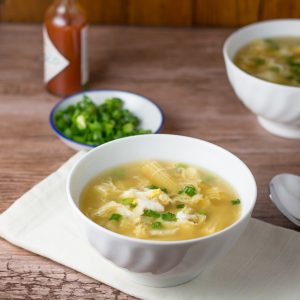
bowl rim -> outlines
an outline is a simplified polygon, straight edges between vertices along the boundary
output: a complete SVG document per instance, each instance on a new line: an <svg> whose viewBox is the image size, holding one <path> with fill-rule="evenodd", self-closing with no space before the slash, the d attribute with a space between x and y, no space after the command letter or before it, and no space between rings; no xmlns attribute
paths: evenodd
<svg viewBox="0 0 300 300"><path fill-rule="evenodd" d="M244 26L232 32L225 40L223 46L223 55L225 59L230 65L232 67L237 71L238 71L250 78L261 83L268 85L271 87L284 88L293 89L291 90L299 91L300 86L294 86L277 83L262 79L251 74L245 71L240 68L234 63L232 58L229 57L228 50L229 47L235 37L243 32L243 31L248 29L257 27L258 30L260 26L262 26L267 25L273 23L283 23L294 22L299 24L300 26L300 19L296 18L285 18L281 19L273 19L257 22L252 23ZM300 35L299 33L299 37L300 39Z"/></svg>
<svg viewBox="0 0 300 300"><path fill-rule="evenodd" d="M251 213L255 205L257 198L257 185L254 176L249 168L239 157L222 147L198 138L187 136L171 134L151 134L147 135L139 135L126 137L108 142L101 145L84 154L75 164L69 172L67 179L66 189L67 191L67 200L76 214L96 230L103 231L107 234L124 241L132 242L150 245L161 245L159 246L173 245L192 244L202 240L207 240L223 234L244 221ZM155 137L155 136L159 137L160 136L174 138L182 138L188 140L200 142L216 149L237 160L240 164L244 166L245 170L248 175L251 182L250 183L253 187L253 195L252 202L247 212L232 224L217 232L209 235L191 239L170 241L153 240L141 239L120 234L110 230L94 222L83 213L75 203L71 195L70 188L72 177L78 165L83 161L88 159L88 156L102 148L109 147L113 143L117 144L129 139L143 139L150 136Z"/></svg>
<svg viewBox="0 0 300 300"><path fill-rule="evenodd" d="M93 149L99 146L99 145L94 146L86 144L81 142L75 141L72 139L68 137L61 132L59 131L54 122L54 115L61 105L62 104L75 96L82 95L89 93L114 92L122 92L122 93L134 95L142 98L143 101L148 102L156 107L161 117L160 123L157 130L153 132L154 134L159 133L162 128L164 125L165 121L165 117L163 112L160 106L155 102L149 98L142 95L127 90L117 89L92 89L90 90L82 91L68 96L63 98L57 102L51 110L49 117L49 124L53 132L59 137L65 139L70 142L91 149Z"/></svg>

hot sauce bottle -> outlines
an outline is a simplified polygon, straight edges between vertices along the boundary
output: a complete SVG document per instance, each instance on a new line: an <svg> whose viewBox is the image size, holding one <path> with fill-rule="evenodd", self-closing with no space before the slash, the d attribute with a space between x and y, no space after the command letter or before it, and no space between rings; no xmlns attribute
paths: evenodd
<svg viewBox="0 0 300 300"><path fill-rule="evenodd" d="M44 80L47 88L51 93L62 96L70 95L83 89L88 84L88 64L87 33L88 27L85 13L76 0L56 0L49 8L46 13L43 31L44 41Z"/></svg>

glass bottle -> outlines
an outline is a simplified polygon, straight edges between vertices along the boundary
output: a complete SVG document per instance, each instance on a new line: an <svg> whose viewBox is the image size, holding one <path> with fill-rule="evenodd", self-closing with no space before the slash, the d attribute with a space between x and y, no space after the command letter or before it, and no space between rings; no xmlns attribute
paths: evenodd
<svg viewBox="0 0 300 300"><path fill-rule="evenodd" d="M62 96L69 95L79 91L87 85L88 81L88 60L87 37L87 21L85 13L76 0L56 0L49 8L46 13L45 18L43 31L44 41L44 80L47 88L51 93Z"/></svg>

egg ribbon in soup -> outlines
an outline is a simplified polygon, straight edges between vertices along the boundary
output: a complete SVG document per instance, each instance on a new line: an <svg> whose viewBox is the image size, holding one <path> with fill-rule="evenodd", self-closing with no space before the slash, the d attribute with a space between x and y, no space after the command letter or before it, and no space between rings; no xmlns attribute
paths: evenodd
<svg viewBox="0 0 300 300"><path fill-rule="evenodd" d="M180 163L165 161L153 161L140 161L120 166L102 173L90 181L82 192L80 202L80 209L91 219L98 224L114 232L132 237L153 240L163 240L167 241L191 239L212 234L227 227L236 221L240 215L240 200L231 186L218 176L199 168Z"/></svg>

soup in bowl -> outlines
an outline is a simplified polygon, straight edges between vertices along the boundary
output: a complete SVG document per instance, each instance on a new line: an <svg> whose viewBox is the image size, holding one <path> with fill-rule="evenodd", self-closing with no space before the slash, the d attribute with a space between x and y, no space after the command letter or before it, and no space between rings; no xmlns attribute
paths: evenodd
<svg viewBox="0 0 300 300"><path fill-rule="evenodd" d="M203 269L217 258L225 254L234 244L245 229L256 200L256 185L253 176L245 164L234 155L220 147L198 139L180 136L179 135L144 135L120 139L100 146L89 152L75 164L69 176L67 185L68 199L77 220L91 245L104 257L125 270L132 279L142 284L159 287L181 284L197 276Z"/></svg>
<svg viewBox="0 0 300 300"><path fill-rule="evenodd" d="M300 37L273 37L271 38L255 39L240 49L234 57L234 63L243 70L256 77L275 83L293 86L300 86Z"/></svg>
<svg viewBox="0 0 300 300"><path fill-rule="evenodd" d="M80 209L88 217L96 223L112 231L132 237L151 240L185 240L210 235L227 227L236 221L240 215L240 200L233 188L217 175L193 165L177 162L150 160L142 160L135 162L115 167L98 175L88 183L81 194L80 201Z"/></svg>
<svg viewBox="0 0 300 300"><path fill-rule="evenodd" d="M244 27L232 33L226 40L223 48L223 52L227 74L230 82L237 96L257 117L260 124L267 130L276 135L289 138L300 138L300 107L299 103L300 93L300 21L295 19L285 19L281 20L274 20L255 23Z"/></svg>

